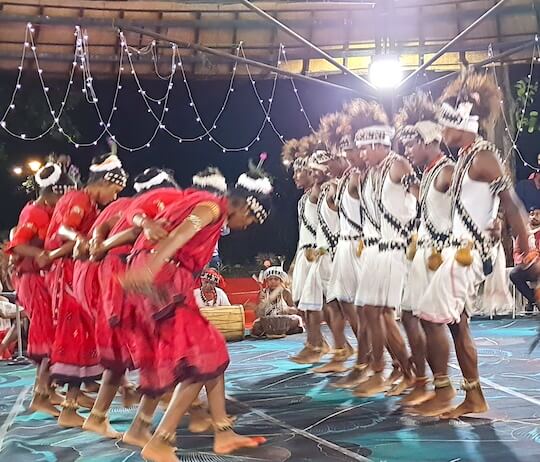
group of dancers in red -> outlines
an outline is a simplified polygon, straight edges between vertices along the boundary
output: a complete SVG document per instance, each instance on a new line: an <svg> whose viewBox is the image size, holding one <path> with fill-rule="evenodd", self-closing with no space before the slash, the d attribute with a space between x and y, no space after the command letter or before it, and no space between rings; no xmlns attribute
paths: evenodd
<svg viewBox="0 0 540 462"><path fill-rule="evenodd" d="M214 452L226 455L241 448L259 446L265 438L240 436L233 431L234 419L226 413L224 375L230 361L223 336L199 313L193 294L200 273L209 262L225 224L232 230L240 230L265 221L270 211L272 188L269 178L259 169L252 168L240 176L234 187L227 190L224 178L217 169L209 168L194 177L194 186L183 190L178 187L170 171L150 167L134 179L135 197L116 197L127 187L128 177L114 148L112 153L93 159L86 185L79 190L61 163L48 162L34 177L40 193L23 208L8 248L15 266L14 277L18 301L30 318L28 356L39 365L30 409L54 415L61 427L82 429L140 447L144 458L151 461L178 461L175 452L176 429L185 413L190 415L190 431L201 432L214 429ZM108 410L120 389L126 407L139 403L136 415L127 432L120 434L109 423ZM167 408L155 431L151 431L153 416L160 402ZM126 372L138 368L140 384L137 392L126 378ZM79 408L88 408L91 412L86 419L77 412ZM207 405L198 399L203 386L206 390ZM65 386L65 396L59 393L59 386ZM97 392L97 398L90 397L89 392Z"/></svg>

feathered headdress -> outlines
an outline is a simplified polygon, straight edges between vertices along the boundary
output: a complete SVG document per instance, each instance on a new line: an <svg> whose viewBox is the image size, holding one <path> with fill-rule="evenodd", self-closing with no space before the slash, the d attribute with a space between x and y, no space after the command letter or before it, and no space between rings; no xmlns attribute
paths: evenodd
<svg viewBox="0 0 540 462"><path fill-rule="evenodd" d="M128 175L122 167L122 163L117 154L117 146L113 139L109 139L108 142L111 149L109 153L93 158L90 167L90 172L89 183L104 180L125 188L127 184Z"/></svg>
<svg viewBox="0 0 540 462"><path fill-rule="evenodd" d="M345 113L351 125L351 133L354 133L354 140L357 147L360 147L373 144L382 144L386 146L391 146L391 142L394 132L393 128L389 124L388 118L382 106L375 102L367 102L359 99L351 101L345 108Z"/></svg>
<svg viewBox="0 0 540 462"><path fill-rule="evenodd" d="M494 80L487 74L475 72L473 68L467 68L462 71L461 75L447 86L440 97L441 107L439 113L439 123L444 126L474 133L478 132L479 125L485 130L496 122L500 110L499 106L502 95Z"/></svg>
<svg viewBox="0 0 540 462"><path fill-rule="evenodd" d="M437 109L435 105L427 94L421 92L417 92L403 99L403 105L398 113L395 117L394 122L399 140L404 144L413 140L419 140L425 144L429 144L435 141L440 142L442 138L441 130L437 121Z"/></svg>
<svg viewBox="0 0 540 462"><path fill-rule="evenodd" d="M300 140L294 138L289 140L283 145L281 153L282 161L284 166L288 167L294 163L295 159L299 156L301 144L301 140Z"/></svg>
<svg viewBox="0 0 540 462"><path fill-rule="evenodd" d="M338 155L339 151L338 149L341 141L341 136L337 133L341 123L342 113L335 113L331 113L326 115L321 118L319 126L318 135L319 141L324 144L331 155L334 156Z"/></svg>
<svg viewBox="0 0 540 462"><path fill-rule="evenodd" d="M270 213L271 199L273 188L269 177L262 169L260 163L256 167L251 160L249 163L249 170L245 173L241 174L238 179L235 186L235 193L244 197L252 213L260 224L264 223Z"/></svg>

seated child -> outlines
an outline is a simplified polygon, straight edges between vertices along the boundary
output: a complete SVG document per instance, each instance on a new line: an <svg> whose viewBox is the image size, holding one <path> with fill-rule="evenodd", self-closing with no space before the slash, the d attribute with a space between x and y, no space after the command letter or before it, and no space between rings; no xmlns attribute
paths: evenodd
<svg viewBox="0 0 540 462"><path fill-rule="evenodd" d="M200 276L201 282L201 287L194 290L194 295L198 308L218 306L229 306L231 305L227 296L223 289L224 285L224 279L218 271L212 268L206 268Z"/></svg>
<svg viewBox="0 0 540 462"><path fill-rule="evenodd" d="M258 317L254 322L251 333L255 337L261 337L266 334L263 329L260 321L260 317L287 316L289 319L289 326L287 330L287 335L295 334L304 332L303 322L292 300L292 294L286 287L288 277L284 270L279 266L274 266L266 269L263 275L263 287L260 292L259 303L256 312Z"/></svg>

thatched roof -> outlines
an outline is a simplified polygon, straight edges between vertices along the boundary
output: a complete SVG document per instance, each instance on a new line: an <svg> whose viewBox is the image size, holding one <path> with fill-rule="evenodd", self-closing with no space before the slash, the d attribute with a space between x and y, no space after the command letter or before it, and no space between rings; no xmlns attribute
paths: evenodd
<svg viewBox="0 0 540 462"><path fill-rule="evenodd" d="M288 62L283 61L278 65L293 72L317 75L339 72L335 67L239 2L205 2L94 0L0 0L0 70L15 71L19 63L26 22L35 24L36 45L43 70L64 75L70 69L74 44L73 27L79 23L88 33L94 75L115 75L118 69L119 38L116 27L124 29L128 43L137 48L151 43L152 38L126 30L127 26L134 25L181 42L198 43L215 49L234 54L236 45L241 42L249 58L276 65L278 52L281 42L286 46ZM385 44L398 53L404 66L414 69L494 4L494 0L402 0L394 2L330 1L325 2L292 0L276 2L259 1L253 2L348 66L361 74L366 71L372 57ZM486 19L433 65L432 70L456 70L461 57L472 63L486 59L489 43L493 44L495 54L532 39L540 27L530 0L508 0L493 15ZM202 78L229 75L233 64L221 58L182 48L181 52L189 72ZM171 50L167 42L159 42L159 69L165 72L170 63ZM135 56L139 74L154 75L154 67L149 55ZM530 49L510 58L530 57ZM253 69L253 73L267 74L269 70ZM245 66L239 66L238 73L246 74ZM384 5L392 3L395 8L387 10Z"/></svg>

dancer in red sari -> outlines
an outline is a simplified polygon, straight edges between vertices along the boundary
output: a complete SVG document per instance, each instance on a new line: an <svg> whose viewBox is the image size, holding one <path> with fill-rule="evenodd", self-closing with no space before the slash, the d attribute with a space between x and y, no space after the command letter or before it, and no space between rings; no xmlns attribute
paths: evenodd
<svg viewBox="0 0 540 462"><path fill-rule="evenodd" d="M53 263L47 277L47 284L52 298L53 318L56 323L56 334L51 357L51 375L57 382L68 384L68 390L58 422L62 427L81 427L85 420L75 412L79 405L91 408L94 402L80 392L80 385L100 377L102 370L97 357L93 319L83 308L75 297L73 287L73 277L74 261L71 255L83 254L87 244L88 234L99 213L98 206L103 206L113 201L126 185L127 177L117 156L113 154L94 159L90 169L90 178L84 190L68 192L58 203L53 214L46 237L45 246Z"/></svg>
<svg viewBox="0 0 540 462"><path fill-rule="evenodd" d="M130 251L133 243L141 231L149 233L153 223L152 218L160 212L157 204L170 202L175 199L178 187L171 172L151 167L135 178L134 188L139 195L130 200L118 199L124 203L118 211L123 212L115 215L117 219L113 227L97 225L90 248L91 260L101 261L98 266L98 280L100 295L97 305L96 322L96 341L100 362L104 369L102 384L91 412L83 426L84 430L91 431L113 439L123 436L111 426L108 419L108 412L114 398L123 382L124 406L136 404L126 384L125 375L126 369L134 369L128 332L122 322L125 300L123 290L117 278L125 272L126 258ZM144 210L146 218L146 227L136 228L127 217L132 215L131 209L137 214ZM103 211L102 216L111 208L118 209L114 202ZM158 191L157 195L149 191Z"/></svg>
<svg viewBox="0 0 540 462"><path fill-rule="evenodd" d="M30 408L34 411L44 412L56 416L60 414L53 404L59 404L57 395L51 396L52 391L49 373L49 360L55 333L51 308L51 301L44 276L43 269L49 265L50 261L43 247L48 227L55 205L64 193L76 187L72 179L62 172L60 165L48 163L35 174L35 182L40 189L38 198L28 203L21 212L16 230L7 248L8 252L15 257L15 280L18 301L24 308L31 321L28 336L28 357L38 365L36 385L34 391L34 395Z"/></svg>
<svg viewBox="0 0 540 462"><path fill-rule="evenodd" d="M204 386L206 390L215 432L214 451L220 454L227 454L243 447L256 447L265 439L242 437L233 432L232 422L225 411L224 373L230 361L223 336L200 314L193 296L197 276L209 260L226 219L231 229L244 229L253 224L264 222L268 214L272 187L268 179L260 173L253 171L241 176L228 201L203 191L186 191L183 198L167 207L157 219L165 219L168 237L156 245L144 238L139 238L134 248L132 264L122 280L127 289L139 294L135 299L136 309L146 312L145 325L137 326L142 335L152 335L143 342L151 342L154 348L138 352L141 369L141 388L148 394L159 395L172 388L176 388L167 410L154 435L143 449L142 456L148 461L177 462L174 446L176 429L181 419Z"/></svg>

